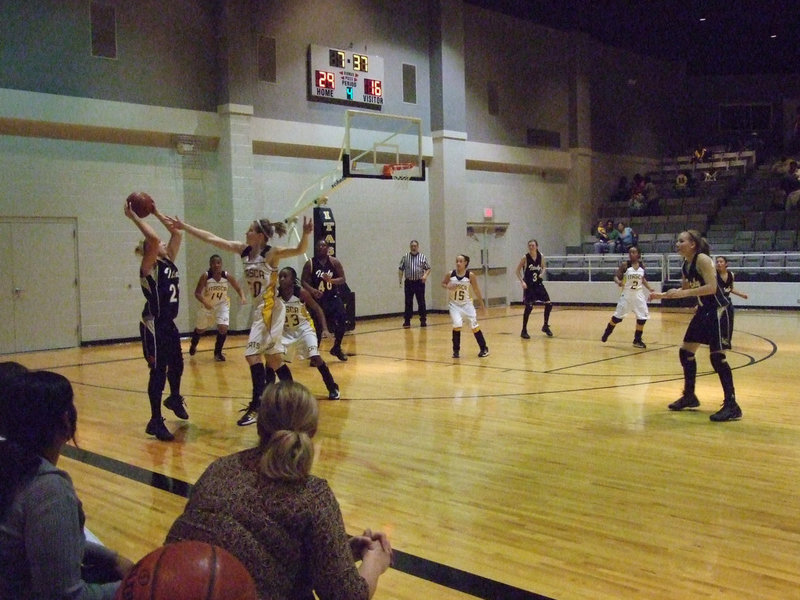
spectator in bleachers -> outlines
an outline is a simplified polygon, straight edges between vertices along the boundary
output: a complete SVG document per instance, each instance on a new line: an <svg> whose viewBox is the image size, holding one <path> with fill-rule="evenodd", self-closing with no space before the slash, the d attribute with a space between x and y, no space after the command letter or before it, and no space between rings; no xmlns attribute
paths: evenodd
<svg viewBox="0 0 800 600"><path fill-rule="evenodd" d="M693 152L691 160L692 164L701 163L706 162L709 157L709 153L708 149L701 144L697 144Z"/></svg>
<svg viewBox="0 0 800 600"><path fill-rule="evenodd" d="M605 224L605 229L608 234L610 241L614 243L614 248L616 249L618 243L619 233L614 224L613 220L608 219Z"/></svg>
<svg viewBox="0 0 800 600"><path fill-rule="evenodd" d="M652 216L660 214L659 204L660 196L659 190L652 180L650 176L645 176L644 181L644 187L643 194L646 206L646 214Z"/></svg>
<svg viewBox="0 0 800 600"><path fill-rule="evenodd" d="M644 194L645 186L644 178L638 173L634 176L631 188L629 202L629 212L631 216L636 216L645 215L647 207Z"/></svg>
<svg viewBox="0 0 800 600"><path fill-rule="evenodd" d="M784 206L787 211L795 209L800 201L800 179L798 179L798 163L793 160L789 163L789 170L781 179L779 186L781 190L785 193L785 201Z"/></svg>
<svg viewBox="0 0 800 600"><path fill-rule="evenodd" d="M621 175L616 189L609 198L609 202L625 202L628 200L630 193L627 177Z"/></svg>
<svg viewBox="0 0 800 600"><path fill-rule="evenodd" d="M624 222L621 221L617 223L616 231L617 235L616 238L615 251L619 253L626 253L632 246L636 246L638 241L638 237L635 232L630 226L626 226Z"/></svg>
<svg viewBox="0 0 800 600"><path fill-rule="evenodd" d="M594 246L595 253L600 253L602 254L612 252L614 248L614 242L610 239L609 234L605 227L604 221L600 219L595 230L595 234L596 240Z"/></svg>

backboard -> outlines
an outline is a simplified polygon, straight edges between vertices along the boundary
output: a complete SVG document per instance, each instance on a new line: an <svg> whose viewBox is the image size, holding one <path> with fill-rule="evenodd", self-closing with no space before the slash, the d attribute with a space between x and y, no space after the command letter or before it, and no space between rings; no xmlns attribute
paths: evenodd
<svg viewBox="0 0 800 600"><path fill-rule="evenodd" d="M418 118L347 109L345 123L345 135L342 147L342 178L355 178L392 179L392 172L403 171L406 179L412 181L425 181L425 165L422 155L422 120Z"/></svg>

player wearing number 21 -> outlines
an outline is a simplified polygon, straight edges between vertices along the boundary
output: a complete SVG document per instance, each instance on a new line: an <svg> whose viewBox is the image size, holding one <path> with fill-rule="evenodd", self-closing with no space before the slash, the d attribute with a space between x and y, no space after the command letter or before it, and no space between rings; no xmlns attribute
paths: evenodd
<svg viewBox="0 0 800 600"><path fill-rule="evenodd" d="M464 318L469 319L470 326L480 349L478 356L483 357L488 356L489 350L477 320L476 310L473 301L473 292L485 316L487 312L475 274L467 268L470 260L468 256L460 254L456 258L456 268L445 275L440 285L448 290L449 304L449 311L453 327L452 334L453 358L459 358L460 354L461 330Z"/></svg>
<svg viewBox="0 0 800 600"><path fill-rule="evenodd" d="M304 216L302 235L296 247L269 246L268 241L276 234L282 237L287 231L284 223L273 223L266 219L254 220L246 233L246 241L225 240L212 233L190 225L176 218L172 220L176 227L222 250L236 252L243 260L245 280L251 291L254 305L251 329L245 354L251 372L252 388L252 399L236 424L243 426L255 423L261 396L267 385L274 382L276 373L281 380L292 381L292 375L284 360L284 347L281 340L285 318L285 307L277 294L279 260L305 253L313 223ZM266 368L262 359L262 354L266 360Z"/></svg>

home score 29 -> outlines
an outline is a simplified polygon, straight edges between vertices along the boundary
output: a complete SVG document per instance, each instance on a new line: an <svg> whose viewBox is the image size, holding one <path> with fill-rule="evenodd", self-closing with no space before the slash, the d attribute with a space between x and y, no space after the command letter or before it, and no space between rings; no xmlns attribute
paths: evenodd
<svg viewBox="0 0 800 600"><path fill-rule="evenodd" d="M345 104L381 110L383 102L383 60L380 56L369 55L351 51L324 47L311 44L309 48L308 64L309 74L309 83L308 96L310 100Z"/></svg>

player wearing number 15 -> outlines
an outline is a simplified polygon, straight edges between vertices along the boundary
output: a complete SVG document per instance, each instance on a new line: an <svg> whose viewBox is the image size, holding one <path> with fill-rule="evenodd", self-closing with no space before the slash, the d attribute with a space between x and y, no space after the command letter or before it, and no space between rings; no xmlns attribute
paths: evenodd
<svg viewBox="0 0 800 600"><path fill-rule="evenodd" d="M285 317L285 306L277 295L278 265L281 259L299 255L305 252L314 223L304 217L301 237L296 247L269 246L268 241L276 234L282 237L286 232L285 223L273 223L266 219L253 221L246 233L246 242L224 239L212 233L190 225L176 218L172 220L177 227L202 240L220 249L235 252L241 256L244 266L244 276L253 296L253 312L251 329L245 355L250 369L252 384L252 399L236 424L243 426L255 423L261 396L268 383L274 382L275 374L282 380L291 381L293 376L284 361L284 347L281 341ZM261 356L266 359L266 368Z"/></svg>
<svg viewBox="0 0 800 600"><path fill-rule="evenodd" d="M163 404L183 420L188 418L180 391L181 379L184 367L179 332L174 322L179 310L179 276L174 261L179 251L182 235L169 219L155 209L153 213L170 232L170 239L166 244L162 242L152 227L133 212L131 205L127 201L124 205L124 214L133 221L146 239L137 247L137 254L142 255L139 273L142 290L146 300L140 323L140 330L144 355L150 369L148 388L151 416L145 431L162 441L170 441L175 438L165 425L161 413L161 395L168 380L171 394Z"/></svg>
<svg viewBox="0 0 800 600"><path fill-rule="evenodd" d="M478 356L483 357L488 356L489 350L479 326L472 296L473 291L485 315L486 309L475 274L467 269L470 260L468 256L459 253L456 259L456 268L445 275L441 283L442 287L448 289L449 303L449 311L453 327L452 334L453 358L459 358L460 354L461 328L465 317L469 320L470 325L480 349Z"/></svg>

